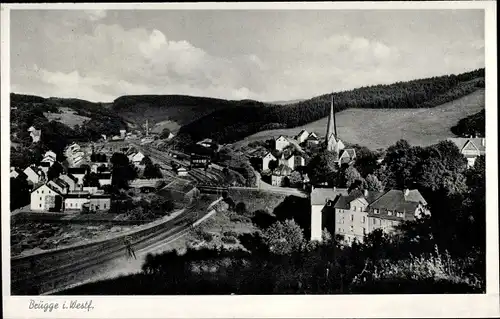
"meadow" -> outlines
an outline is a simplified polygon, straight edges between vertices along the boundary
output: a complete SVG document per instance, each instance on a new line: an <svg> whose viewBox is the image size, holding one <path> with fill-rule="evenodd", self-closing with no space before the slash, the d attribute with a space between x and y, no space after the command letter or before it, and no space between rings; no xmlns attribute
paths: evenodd
<svg viewBox="0 0 500 319"><path fill-rule="evenodd" d="M448 138L456 136L449 130L461 119L474 114L485 108L485 89L479 89L471 94L433 108L409 109L349 109L339 112L336 116L338 135L345 142L352 144L357 144L365 146L373 150L390 146L400 139L405 139L412 145L428 146ZM293 128L262 131L252 135L236 143L239 146L254 141L276 138L280 135L296 136L303 128L310 132L315 132L321 137L325 136L327 124L327 117L320 120L301 126Z"/></svg>

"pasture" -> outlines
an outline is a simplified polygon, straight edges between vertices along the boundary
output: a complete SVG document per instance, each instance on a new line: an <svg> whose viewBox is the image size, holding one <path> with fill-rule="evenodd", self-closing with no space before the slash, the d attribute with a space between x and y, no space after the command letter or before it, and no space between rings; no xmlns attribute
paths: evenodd
<svg viewBox="0 0 500 319"><path fill-rule="evenodd" d="M339 112L336 116L338 135L344 142L362 145L372 149L386 148L401 139L405 139L412 145L427 146L454 136L450 129L461 119L481 111L485 106L485 96L484 89L480 89L471 94L433 108L417 109L349 109ZM275 138L281 135L294 136L304 129L310 132L315 132L322 138L326 133L327 117L295 128L261 131L235 143L237 147L253 141Z"/></svg>
<svg viewBox="0 0 500 319"><path fill-rule="evenodd" d="M69 108L65 107L59 107L59 111L61 111L61 113L56 113L44 112L44 116L50 121L56 121L64 124L68 126L69 127L73 128L77 125L82 125L84 121L89 120L90 120L90 118L76 114L77 113L73 110Z"/></svg>

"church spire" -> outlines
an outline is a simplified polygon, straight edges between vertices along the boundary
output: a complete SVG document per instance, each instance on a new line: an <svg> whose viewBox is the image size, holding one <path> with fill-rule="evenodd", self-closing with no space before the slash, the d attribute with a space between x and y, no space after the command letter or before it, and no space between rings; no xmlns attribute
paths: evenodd
<svg viewBox="0 0 500 319"><path fill-rule="evenodd" d="M333 92L331 96L331 100L330 113L328 119L328 123L326 135L325 139L326 145L326 149L329 151L336 151L337 137L336 124L335 117Z"/></svg>

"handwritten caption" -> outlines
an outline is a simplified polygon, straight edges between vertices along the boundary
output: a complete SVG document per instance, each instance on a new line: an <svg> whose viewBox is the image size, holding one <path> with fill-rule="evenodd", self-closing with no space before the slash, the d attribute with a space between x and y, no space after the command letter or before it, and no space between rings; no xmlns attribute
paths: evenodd
<svg viewBox="0 0 500 319"><path fill-rule="evenodd" d="M43 312L51 312L55 310L77 310L90 311L94 309L92 304L92 300L84 301L75 300L71 300L59 302L50 302L36 301L30 298L29 309L39 310L43 310Z"/></svg>

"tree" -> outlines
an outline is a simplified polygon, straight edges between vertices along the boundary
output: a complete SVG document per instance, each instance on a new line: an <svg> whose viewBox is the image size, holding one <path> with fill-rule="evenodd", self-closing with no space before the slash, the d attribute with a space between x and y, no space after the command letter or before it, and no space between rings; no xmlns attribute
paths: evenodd
<svg viewBox="0 0 500 319"><path fill-rule="evenodd" d="M365 179L365 188L370 191L379 192L383 191L384 189L382 182L380 182L376 176L372 174L369 174Z"/></svg>
<svg viewBox="0 0 500 319"><path fill-rule="evenodd" d="M345 169L345 170L343 174L344 187L350 188L355 182L362 182L363 180L360 173L359 173L355 167L351 166L350 166Z"/></svg>
<svg viewBox="0 0 500 319"><path fill-rule="evenodd" d="M302 185L303 179L301 174L297 171L293 171L288 177L289 182L291 187L297 187L301 185Z"/></svg>
<svg viewBox="0 0 500 319"><path fill-rule="evenodd" d="M135 179L137 176L137 171L133 165L129 161L126 155L122 153L114 153L111 158L111 163L113 164L112 175L112 183L115 187L124 189L128 188L128 181Z"/></svg>
<svg viewBox="0 0 500 319"><path fill-rule="evenodd" d="M163 177L160 166L158 164L154 164L150 163L152 164L146 164L143 174L143 177L148 179L161 178Z"/></svg>
<svg viewBox="0 0 500 319"><path fill-rule="evenodd" d="M297 223L292 218L284 221L278 221L266 229L263 234L266 243L269 248L269 250L275 254L282 255L287 255L293 252L301 250L304 244L304 238L303 231Z"/></svg>
<svg viewBox="0 0 500 319"><path fill-rule="evenodd" d="M13 210L24 206L30 203L30 188L28 183L26 179L20 178L19 177L15 178L11 177L10 180L10 209Z"/></svg>
<svg viewBox="0 0 500 319"><path fill-rule="evenodd" d="M328 179L331 174L336 172L335 155L331 152L326 151L318 154L312 158L307 167L308 169L308 174L310 179L312 183L317 184L328 181Z"/></svg>
<svg viewBox="0 0 500 319"><path fill-rule="evenodd" d="M171 133L171 132L169 128L164 128L161 133L160 136L161 139L168 139Z"/></svg>
<svg viewBox="0 0 500 319"><path fill-rule="evenodd" d="M64 169L60 163L58 162L54 162L54 164L48 169L47 174L47 179L50 180L57 178L63 173Z"/></svg>
<svg viewBox="0 0 500 319"><path fill-rule="evenodd" d="M83 186L86 187L100 187L99 179L98 178L97 174L90 172L85 175L83 181Z"/></svg>
<svg viewBox="0 0 500 319"><path fill-rule="evenodd" d="M355 147L356 151L356 157L354 167L360 172L361 176L365 177L370 174L373 174L379 166L377 161L378 159L378 154L375 152L373 152L366 147L362 147L358 146L359 147Z"/></svg>
<svg viewBox="0 0 500 319"><path fill-rule="evenodd" d="M278 166L279 162L276 160L271 160L268 165L270 171L274 171L274 168L275 170Z"/></svg>

